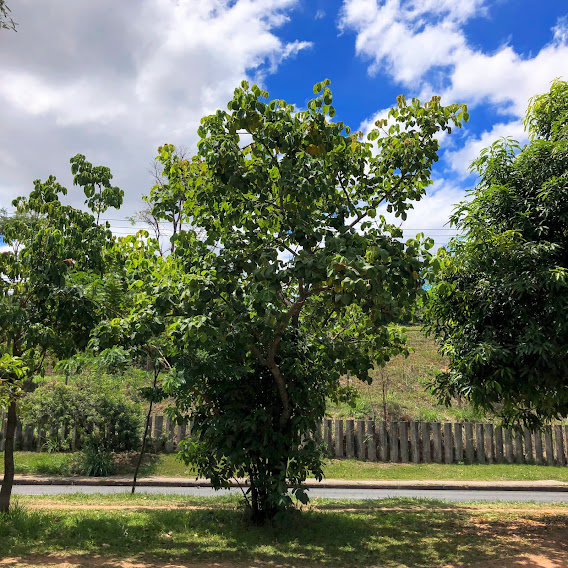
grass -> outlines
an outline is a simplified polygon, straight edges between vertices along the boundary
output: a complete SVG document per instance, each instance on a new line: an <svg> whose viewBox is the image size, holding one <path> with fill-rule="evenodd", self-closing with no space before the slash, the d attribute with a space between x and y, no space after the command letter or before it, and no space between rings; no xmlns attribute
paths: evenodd
<svg viewBox="0 0 568 568"><path fill-rule="evenodd" d="M0 517L0 558L19 557L20 566L69 562L81 566L116 566L122 559L145 566L214 562L218 566L316 566L337 567L350 566L396 568L413 567L432 568L450 564L467 565L474 561L494 560L527 552L544 554L560 563L568 527L568 507L554 505L520 507L456 505L432 501L398 500L359 503L318 501L302 511L292 511L271 525L256 528L245 523L239 503L235 498L210 500L159 496L71 496L22 498L9 516Z"/></svg>
<svg viewBox="0 0 568 568"><path fill-rule="evenodd" d="M471 465L455 464L401 464L361 462L354 460L328 460L324 469L326 477L332 479L363 480L422 480L433 479L437 480L524 481L552 480L564 482L568 482L568 468L514 464ZM69 475L75 457L71 454L59 453L48 453L16 452L15 461L17 474ZM144 466L142 475L155 475L169 477L195 477L195 473L172 454L163 454ZM126 475L132 472L132 468L124 466L119 472ZM0 472L3 472L3 455L0 453Z"/></svg>

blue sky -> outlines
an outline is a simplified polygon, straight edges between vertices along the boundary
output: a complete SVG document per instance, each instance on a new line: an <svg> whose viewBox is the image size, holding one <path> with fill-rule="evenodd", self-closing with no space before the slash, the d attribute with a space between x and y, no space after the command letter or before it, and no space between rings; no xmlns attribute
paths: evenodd
<svg viewBox="0 0 568 568"><path fill-rule="evenodd" d="M338 120L364 130L390 107L399 93L427 99L433 94L441 94L443 102L468 103L471 120L463 130L441 140L441 159L434 173L434 184L404 225L409 232L424 230L443 244L451 233L446 225L451 208L475 182L466 169L479 150L500 136L509 135L525 141L521 121L530 95L546 91L554 77L568 78L568 2L562 0L322 0L86 0L70 3L66 0L20 0L11 4L13 18L19 23L18 33L0 32L0 206L8 206L13 197L30 192L33 180L55 174L62 183L70 185L68 158L80 151L95 163L107 164L126 193L125 209L110 216L117 235L130 231L124 218L142 208L141 196L149 191L152 181L149 172L157 145L167 141L194 150L199 118L225 104L242 78L259 82L271 95L305 107L315 82L330 77ZM81 203L80 195L71 191L69 201Z"/></svg>

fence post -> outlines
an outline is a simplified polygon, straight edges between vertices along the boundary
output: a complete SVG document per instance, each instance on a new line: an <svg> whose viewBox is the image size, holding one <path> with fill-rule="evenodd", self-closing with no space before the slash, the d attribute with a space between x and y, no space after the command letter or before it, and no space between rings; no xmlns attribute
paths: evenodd
<svg viewBox="0 0 568 568"><path fill-rule="evenodd" d="M565 466L566 464L563 439L563 429L561 425L554 425L555 434L556 456L558 465Z"/></svg>
<svg viewBox="0 0 568 568"><path fill-rule="evenodd" d="M413 463L420 463L420 442L419 435L418 422L414 421L410 421L410 439L411 455L411 459Z"/></svg>
<svg viewBox="0 0 568 568"><path fill-rule="evenodd" d="M433 463L442 463L442 450L441 431L441 427L440 423L436 422L432 424L433 449Z"/></svg>
<svg viewBox="0 0 568 568"><path fill-rule="evenodd" d="M332 419L325 419L324 424L324 440L327 446L328 456L332 457L334 452L333 441L333 424Z"/></svg>
<svg viewBox="0 0 568 568"><path fill-rule="evenodd" d="M387 462L389 459L389 440L387 432L387 423L384 421L380 421L378 426L379 446L379 457L382 462ZM391 456L391 461L393 461L392 458Z"/></svg>
<svg viewBox="0 0 568 568"><path fill-rule="evenodd" d="M174 446L174 424L172 419L168 416L166 420L166 434L165 451L169 453L173 452Z"/></svg>
<svg viewBox="0 0 568 568"><path fill-rule="evenodd" d="M541 429L537 429L539 430L535 430L534 435L535 462L539 465L543 465L544 461L544 457L542 441L542 433Z"/></svg>
<svg viewBox="0 0 568 568"><path fill-rule="evenodd" d="M454 423L454 458L456 463L464 462L464 457L463 434L463 427L462 423Z"/></svg>
<svg viewBox="0 0 568 568"><path fill-rule="evenodd" d="M322 434L323 425L322 421L317 421L315 428L314 435L314 440L318 446L322 443L323 439Z"/></svg>
<svg viewBox="0 0 568 568"><path fill-rule="evenodd" d="M356 431L356 455L358 460L364 461L366 457L365 452L365 420L357 420Z"/></svg>
<svg viewBox="0 0 568 568"><path fill-rule="evenodd" d="M501 464L504 462L503 439L503 430L502 426L497 426L494 431L495 451L495 459L496 463Z"/></svg>
<svg viewBox="0 0 568 568"><path fill-rule="evenodd" d="M4 451L5 447L6 427L6 413L2 413L0 416L0 451Z"/></svg>
<svg viewBox="0 0 568 568"><path fill-rule="evenodd" d="M554 455L553 446L552 431L550 426L546 426L544 431L544 435L546 454L546 463L551 466L554 465Z"/></svg>
<svg viewBox="0 0 568 568"><path fill-rule="evenodd" d="M409 463L409 456L408 433L408 422L399 422L399 431L400 451L401 463Z"/></svg>
<svg viewBox="0 0 568 568"><path fill-rule="evenodd" d="M521 433L518 429L515 429L514 439L515 455L515 461L518 465L524 463L524 458Z"/></svg>
<svg viewBox="0 0 568 568"><path fill-rule="evenodd" d="M390 426L388 434L388 443L390 451L390 461L397 463L399 460L400 455L399 450L398 424L398 423L393 421L394 422L390 422Z"/></svg>
<svg viewBox="0 0 568 568"><path fill-rule="evenodd" d="M163 415L154 415L154 428L153 432L155 451L157 452L162 449L162 445L163 425Z"/></svg>
<svg viewBox="0 0 568 568"><path fill-rule="evenodd" d="M510 429L506 428L504 432L505 458L507 463L512 464L514 461L512 438Z"/></svg>
<svg viewBox="0 0 568 568"><path fill-rule="evenodd" d="M533 453L533 449L532 436L531 432L527 427L523 428L523 433L525 452L525 459L526 463L534 463Z"/></svg>
<svg viewBox="0 0 568 568"><path fill-rule="evenodd" d="M426 422L421 422L420 425L421 434L422 442L422 457L424 463L431 463L432 460L431 455L430 432L431 431L430 424Z"/></svg>
<svg viewBox="0 0 568 568"><path fill-rule="evenodd" d="M22 424L19 418L18 417L17 422L15 434L14 446L16 450L22 450L23 448L23 433Z"/></svg>
<svg viewBox="0 0 568 568"><path fill-rule="evenodd" d="M446 422L443 426L444 458L444 462L448 464L453 463L453 446L452 427L452 423Z"/></svg>
<svg viewBox="0 0 568 568"><path fill-rule="evenodd" d="M335 419L335 458L343 458L343 420L339 419Z"/></svg>
<svg viewBox="0 0 568 568"><path fill-rule="evenodd" d="M475 460L474 440L473 425L471 422L466 422L464 426L465 434L465 463L469 464L473 464Z"/></svg>
<svg viewBox="0 0 568 568"><path fill-rule="evenodd" d="M374 420L366 420L366 436L367 456L369 461L373 462L377 462L377 444L375 432L375 424Z"/></svg>
<svg viewBox="0 0 568 568"><path fill-rule="evenodd" d="M476 424L476 430L475 434L476 440L476 451L477 459L478 463L482 464L486 464L486 457L484 443L484 431L483 424Z"/></svg>
<svg viewBox="0 0 568 568"><path fill-rule="evenodd" d="M494 462L495 455L494 446L494 428L493 424L484 424L485 442L485 449L487 460L490 464Z"/></svg>
<svg viewBox="0 0 568 568"><path fill-rule="evenodd" d="M346 456L348 459L352 459L355 457L354 450L354 421L351 419L347 419L346 422L345 435L346 433Z"/></svg>

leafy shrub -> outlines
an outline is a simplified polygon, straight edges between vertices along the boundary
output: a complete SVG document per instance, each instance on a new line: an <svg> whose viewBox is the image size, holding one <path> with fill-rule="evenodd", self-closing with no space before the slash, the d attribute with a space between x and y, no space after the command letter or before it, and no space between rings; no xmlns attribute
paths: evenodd
<svg viewBox="0 0 568 568"><path fill-rule="evenodd" d="M86 443L74 468L74 472L79 474L96 477L101 477L113 475L116 469L112 453L106 449L95 440L91 439Z"/></svg>
<svg viewBox="0 0 568 568"><path fill-rule="evenodd" d="M139 446L142 415L140 405L127 398L125 394L102 382L81 380L68 385L56 383L42 385L27 397L22 417L23 424L40 424L47 433L46 443L51 451L69 449L71 433L74 428L79 439L93 444L107 452L136 450ZM66 425L66 435L60 437L57 433L62 425Z"/></svg>

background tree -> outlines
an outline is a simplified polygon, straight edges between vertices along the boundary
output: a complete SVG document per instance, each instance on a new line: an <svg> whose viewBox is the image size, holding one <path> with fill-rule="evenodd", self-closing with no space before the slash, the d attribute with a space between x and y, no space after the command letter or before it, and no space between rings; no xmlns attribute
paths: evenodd
<svg viewBox="0 0 568 568"><path fill-rule="evenodd" d="M85 291L86 275L100 276L105 270L105 251L112 246L113 240L109 225L99 225L93 214L63 204L59 198L68 191L51 176L45 182L35 181L33 190L27 198L21 197L13 202L17 214L1 218L0 233L11 250L0 254L0 351L14 363L0 367L2 386L9 395L5 401L8 408L7 427L4 460L4 476L0 493L0 512L9 510L14 472L13 452L18 399L27 390L32 388L32 376L42 371L46 357L69 358L73 353L86 347L92 327L103 317L109 316ZM93 205L96 215L106 205L119 206L122 201L122 192L116 188L94 204L91 200L91 192L86 186L87 205ZM76 184L82 185L81 176L84 170L93 171L92 166L79 154L72 161ZM103 171L103 177L99 181L94 174L89 183L104 183L110 179L107 172Z"/></svg>
<svg viewBox="0 0 568 568"><path fill-rule="evenodd" d="M423 106L416 98L409 105L402 96L390 114L391 125L381 121L365 142L342 123L333 123L332 94L326 81L315 86L316 96L302 112L280 100L267 101L267 93L243 82L226 110L204 118L200 127L199 157L184 165L177 162L173 146L163 145L159 154L169 186L183 188L186 214L203 238L192 229L178 232L170 262L177 266L174 275L153 281L139 315L101 327L101 337L127 339L154 326L172 337L172 371L164 380L165 389L175 398L178 417L190 415L196 440L182 449L182 456L217 487L226 486L232 477L247 477L251 485L247 493L254 520L260 522L291 502L286 487L290 483L298 499L307 499L301 485L310 471L321 478L321 450L306 437L324 415L326 399L342 397L340 378L345 372L369 382L369 370L404 349L400 331L388 326L410 311L423 286L419 274L427 253L418 240L401 241L402 232L375 214L383 203L400 218L425 192L438 148L436 134L467 118L464 106L441 107L438 97ZM240 140L243 133L252 141L246 145Z"/></svg>
<svg viewBox="0 0 568 568"><path fill-rule="evenodd" d="M447 252L441 250L435 264L440 267L435 277L427 316L429 329L441 342L441 349L450 359L449 371L438 376L435 385L436 393L447 402L453 396L464 396L478 406L501 414L507 424L523 422L530 426L568 415L567 366L568 342L568 83L556 80L548 93L535 97L531 100L525 122L532 141L522 148L509 139L499 140L482 152L471 168L480 175L476 188L469 195L471 201L460 203L452 218L452 224L465 232L464 236L453 240Z"/></svg>

